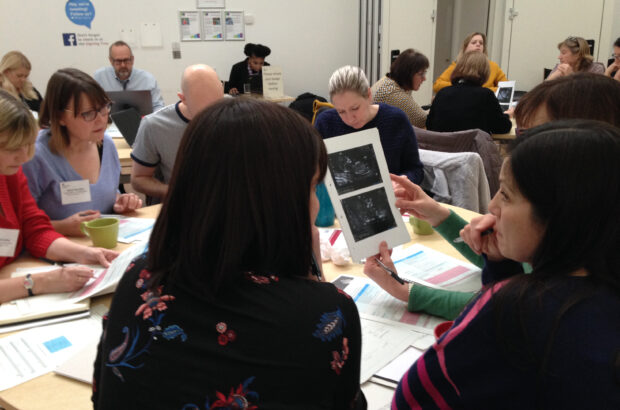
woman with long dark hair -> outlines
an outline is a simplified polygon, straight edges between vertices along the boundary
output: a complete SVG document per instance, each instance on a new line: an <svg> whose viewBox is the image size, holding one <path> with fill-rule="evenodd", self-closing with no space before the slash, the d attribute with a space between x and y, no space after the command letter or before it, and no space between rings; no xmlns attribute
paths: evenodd
<svg viewBox="0 0 620 410"><path fill-rule="evenodd" d="M500 176L501 187L489 207L494 218L493 233L499 251L506 260L498 262L487 261L483 272L491 281L439 339L405 374L396 392L392 408L501 408L505 409L544 408L620 408L618 366L620 355L620 273L618 269L620 258L620 129L602 122L574 120L546 124L530 130L517 140L509 158L505 160ZM534 268L530 275L518 275L522 268L519 262L527 262Z"/></svg>
<svg viewBox="0 0 620 410"><path fill-rule="evenodd" d="M323 408L340 409L365 407L359 384L361 337L359 315L354 302L331 284L318 281L320 266L313 257L319 253L318 232L313 226L319 207L314 188L326 172L327 155L320 137L302 117L276 104L246 99L225 99L204 110L189 124L180 146L168 193L151 236L148 254L134 262L118 286L104 330L96 363L93 402L96 409L137 408L276 408L289 409Z"/></svg>

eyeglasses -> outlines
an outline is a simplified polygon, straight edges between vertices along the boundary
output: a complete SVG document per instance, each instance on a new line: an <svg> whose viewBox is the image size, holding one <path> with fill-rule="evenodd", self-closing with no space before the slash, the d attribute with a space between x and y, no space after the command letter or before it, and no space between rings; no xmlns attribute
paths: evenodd
<svg viewBox="0 0 620 410"><path fill-rule="evenodd" d="M79 113L83 120L87 122L91 122L95 120L98 113L105 117L110 113L113 104L110 102L99 109L95 109ZM67 109L64 111L74 112L74 111Z"/></svg>
<svg viewBox="0 0 620 410"><path fill-rule="evenodd" d="M112 64L115 65L127 65L133 62L133 57L130 58L120 59L112 59Z"/></svg>
<svg viewBox="0 0 620 410"><path fill-rule="evenodd" d="M620 59L620 55L615 54L611 54L611 55L610 57L614 59Z"/></svg>
<svg viewBox="0 0 620 410"><path fill-rule="evenodd" d="M568 36L570 37L567 37L565 41L568 41L577 43L578 41L577 37L572 36Z"/></svg>

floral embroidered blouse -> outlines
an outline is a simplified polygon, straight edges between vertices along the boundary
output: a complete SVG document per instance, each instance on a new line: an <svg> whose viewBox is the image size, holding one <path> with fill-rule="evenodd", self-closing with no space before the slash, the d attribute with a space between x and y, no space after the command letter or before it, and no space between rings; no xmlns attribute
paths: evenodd
<svg viewBox="0 0 620 410"><path fill-rule="evenodd" d="M332 409L363 408L365 401L360 390L361 329L359 316L354 302L330 283L321 283L304 279L245 273L234 286L220 292L215 302L209 302L198 290L179 281L161 286L152 292L146 287L151 274L144 269L145 255L133 261L119 284L108 315L104 318L103 331L95 364L92 400L96 409L142 408L183 409Z"/></svg>

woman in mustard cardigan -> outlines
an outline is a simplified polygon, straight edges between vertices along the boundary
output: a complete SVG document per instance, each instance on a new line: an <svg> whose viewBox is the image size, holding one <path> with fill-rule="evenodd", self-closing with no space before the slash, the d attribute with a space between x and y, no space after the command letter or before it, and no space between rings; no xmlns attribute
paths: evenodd
<svg viewBox="0 0 620 410"><path fill-rule="evenodd" d="M478 32L474 32L467 36L464 41L461 50L457 57L457 61L465 52L472 51L478 51L482 52L488 57L486 45L486 38L485 34ZM489 60L490 70L490 74L487 80L483 85L483 87L491 89L494 93L497 89L498 83L502 81L507 81L507 78L497 63ZM456 65L456 61L454 61L440 76L434 83L433 88L434 93L437 93L441 89L452 85L451 80L451 75Z"/></svg>

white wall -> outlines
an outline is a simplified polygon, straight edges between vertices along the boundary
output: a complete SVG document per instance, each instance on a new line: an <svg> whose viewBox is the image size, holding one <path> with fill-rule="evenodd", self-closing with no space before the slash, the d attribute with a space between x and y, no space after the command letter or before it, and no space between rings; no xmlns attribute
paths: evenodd
<svg viewBox="0 0 620 410"><path fill-rule="evenodd" d="M227 80L231 65L245 58L243 48L246 43L241 41L201 42L181 42L182 59L172 60L171 43L179 41L177 10L196 10L196 0L91 0L96 12L91 29L71 23L65 13L66 0L22 0L18 1L3 1L0 17L0 55L16 48L27 55L33 65L31 80L43 94L48 79L55 70L62 67L73 66L91 74L98 68L108 63L108 46L64 47L62 40L62 32L100 34L106 42L111 43L119 39L121 29L139 30L140 23L155 22L161 25L163 44L162 48L142 48L139 41L134 47L135 67L148 70L157 78L166 103L173 103L176 99L182 71L187 65L200 62L214 66L222 80ZM283 68L285 93L294 97L306 90L327 97L327 82L332 72L342 65L358 63L358 0L260 0L226 0L226 10L242 10L253 15L255 20L254 25L246 25L246 38L248 42L258 42L269 46L273 51L266 61Z"/></svg>

